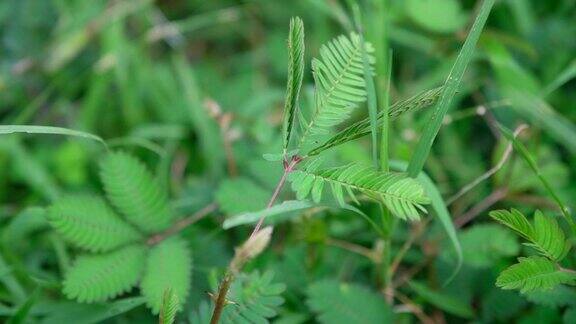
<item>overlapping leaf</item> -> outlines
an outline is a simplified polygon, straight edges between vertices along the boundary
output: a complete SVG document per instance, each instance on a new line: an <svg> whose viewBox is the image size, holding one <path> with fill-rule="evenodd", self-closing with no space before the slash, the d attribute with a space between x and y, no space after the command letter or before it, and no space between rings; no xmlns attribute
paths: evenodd
<svg viewBox="0 0 576 324"><path fill-rule="evenodd" d="M175 320L178 311L181 307L178 298L172 289L168 288L170 289L165 290L163 297L162 304L160 311L159 318L159 324L173 324Z"/></svg>
<svg viewBox="0 0 576 324"><path fill-rule="evenodd" d="M307 303L314 313L316 313L316 320L320 323L341 324L356 323L354 324L389 323L393 323L393 312L382 297L362 287L357 285L341 283L334 281L327 280L314 283L307 289Z"/></svg>
<svg viewBox="0 0 576 324"><path fill-rule="evenodd" d="M365 46L369 57L370 64L374 64L374 59L371 55L373 48L368 44L361 44L360 37L353 32L349 37L341 35L320 48L320 59L313 59L312 66L316 89L315 100L315 110L308 125L305 129L301 142L305 144L311 141L315 136L328 134L330 128L339 124L349 117L351 112L361 103L365 101L367 96L363 74L362 46Z"/></svg>
<svg viewBox="0 0 576 324"><path fill-rule="evenodd" d="M511 211L501 210L491 212L490 216L496 220L512 229L522 237L530 242L525 244L534 248L541 254L555 261L559 261L564 258L570 247L569 243L566 239L563 231L560 227L555 218L543 215L539 210L535 213L533 225L531 224L525 216L517 210L513 209Z"/></svg>
<svg viewBox="0 0 576 324"><path fill-rule="evenodd" d="M119 152L108 153L101 163L101 177L107 196L110 201L126 218L131 223L135 225L144 231L151 233L166 229L172 223L173 215L169 207L166 191L162 189L159 183L150 173L142 162L127 153Z"/></svg>
<svg viewBox="0 0 576 324"><path fill-rule="evenodd" d="M576 284L576 273L562 269L555 263L543 257L535 256L526 258L520 258L518 263L513 265L502 272L497 279L496 285L504 289L518 289L522 292L529 292L537 290L548 289L552 288L560 284Z"/></svg>
<svg viewBox="0 0 576 324"><path fill-rule="evenodd" d="M291 174L292 188L297 194L297 199L303 199L311 195L314 201L320 201L324 187L329 185L335 198L340 204L344 206L344 190L348 193L352 199L356 199L353 191L358 191L385 204L388 209L395 215L403 219L412 220L419 220L419 211L426 211L422 205L430 203L420 183L400 173L387 173L377 171L370 167L366 167L358 164L350 164L346 166L326 169L317 171L317 163L311 163L302 170L295 171Z"/></svg>
<svg viewBox="0 0 576 324"><path fill-rule="evenodd" d="M150 252L146 265L146 269L141 284L141 291L147 301L147 305L151 308L153 313L157 314L162 304L165 291L171 289L179 302L179 309L180 309L188 294L191 282L192 260L189 248L181 238L175 236L164 241L153 247Z"/></svg>
<svg viewBox="0 0 576 324"><path fill-rule="evenodd" d="M106 254L84 255L79 257L71 269L67 272L65 276L63 292L69 298L88 303L104 301L117 296L128 291L136 285L141 276L143 267L145 263L146 251L145 247L141 245L130 245Z"/></svg>
<svg viewBox="0 0 576 324"><path fill-rule="evenodd" d="M121 219L107 204L103 199L93 196L68 196L58 200L48 209L47 218L51 226L66 240L76 246L94 252L100 252L109 251L140 239L141 235L130 225Z"/></svg>
<svg viewBox="0 0 576 324"><path fill-rule="evenodd" d="M442 91L442 87L432 89L422 92L408 99L397 102L389 108L389 118L393 120L406 113L415 111L433 106L437 101ZM366 118L349 126L332 137L323 144L315 148L307 154L311 156L316 155L325 150L334 147L370 134L371 130L370 125L370 120ZM380 112L377 117L379 126L383 120L383 112Z"/></svg>
<svg viewBox="0 0 576 324"><path fill-rule="evenodd" d="M534 235L534 230L532 226L526 217L522 213L515 209L511 209L510 211L506 210L499 210L491 211L489 214L492 218L515 231L518 234L524 238L530 240Z"/></svg>

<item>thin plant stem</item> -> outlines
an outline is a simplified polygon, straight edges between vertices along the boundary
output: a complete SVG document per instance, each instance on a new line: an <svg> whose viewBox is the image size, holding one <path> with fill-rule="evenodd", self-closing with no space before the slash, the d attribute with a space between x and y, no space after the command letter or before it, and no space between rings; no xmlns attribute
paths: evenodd
<svg viewBox="0 0 576 324"><path fill-rule="evenodd" d="M428 223L428 218L426 221L416 224L414 229L409 237L405 242L398 253L396 255L393 261L390 266L389 271L389 277L392 278L397 270L399 266L405 255L412 246L417 239L421 236L424 231L424 229Z"/></svg>
<svg viewBox="0 0 576 324"><path fill-rule="evenodd" d="M447 199L446 204L450 205L458 199L474 188L479 184L492 176L496 173L503 167L510 157L513 150L513 144L511 141L507 146L502 156L496 165L492 168L468 184L461 189L454 195ZM514 132L514 137L518 137L520 133L528 128L528 126L522 123Z"/></svg>
<svg viewBox="0 0 576 324"><path fill-rule="evenodd" d="M329 245L340 248L365 257L376 263L380 263L380 257L376 254L374 250L369 249L363 246L348 242L348 241L334 239L329 237L326 241L326 244Z"/></svg>
<svg viewBox="0 0 576 324"><path fill-rule="evenodd" d="M216 297L215 307L211 319L210 324L218 324L223 310L226 303L226 296L232 282L234 278L233 274L231 272L227 272L225 276L220 285L218 293Z"/></svg>
<svg viewBox="0 0 576 324"><path fill-rule="evenodd" d="M508 192L508 188L501 188L491 193L488 197L487 197L468 211L459 217L455 218L454 222L456 227L460 228L471 221L479 215L484 211L491 207L498 202L505 198Z"/></svg>
<svg viewBox="0 0 576 324"><path fill-rule="evenodd" d="M154 235L149 238L146 243L149 245L154 245L175 234L183 230L189 226L197 222L205 217L217 209L217 203L211 203L203 208L192 215L188 217L182 219L175 223L174 225L163 232Z"/></svg>
<svg viewBox="0 0 576 324"><path fill-rule="evenodd" d="M294 156L290 162L284 162L284 170L283 174L276 187L267 205L266 209L267 209L273 206L279 195L279 194L285 183L288 175L294 168L298 163L302 161L301 157ZM264 216L262 216L254 228L250 236L253 237L260 229L264 221Z"/></svg>
<svg viewBox="0 0 576 324"><path fill-rule="evenodd" d="M408 297L405 295L397 292L396 296L391 296L396 298L408 308L422 323L427 324L433 324L436 322L435 321L425 314L423 310L414 302ZM388 297L388 293L384 291L384 295Z"/></svg>

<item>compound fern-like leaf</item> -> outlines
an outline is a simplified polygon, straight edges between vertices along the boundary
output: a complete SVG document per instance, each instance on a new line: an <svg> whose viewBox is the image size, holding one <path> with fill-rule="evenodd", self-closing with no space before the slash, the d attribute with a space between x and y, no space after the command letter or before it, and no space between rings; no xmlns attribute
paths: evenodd
<svg viewBox="0 0 576 324"><path fill-rule="evenodd" d="M510 228L518 234L524 238L530 240L534 235L534 230L532 226L526 217L522 213L515 209L511 209L510 211L505 210L501 210L491 211L489 214L492 218L506 226Z"/></svg>
<svg viewBox="0 0 576 324"><path fill-rule="evenodd" d="M437 88L422 92L406 100L397 102L389 108L389 116L390 120L394 120L403 114L414 111L433 106L437 101L444 87L439 87ZM308 154L311 156L316 155L325 150L334 147L370 134L371 130L369 117L351 125L332 137L323 144L311 150ZM380 112L377 117L378 124L380 127L383 120L383 112Z"/></svg>
<svg viewBox="0 0 576 324"><path fill-rule="evenodd" d="M497 279L496 285L504 289L518 289L522 292L529 292L537 290L543 290L552 288L560 284L576 284L576 274L567 271L561 268L555 263L543 257L535 256L526 258L520 258L518 263L513 265L502 272Z"/></svg>
<svg viewBox="0 0 576 324"><path fill-rule="evenodd" d="M313 59L312 64L313 74L316 88L315 99L315 111L301 139L301 143L305 144L318 135L328 134L330 128L339 124L350 116L350 114L358 105L366 100L365 81L363 77L363 71L362 46L365 46L368 54L372 54L373 48L369 43L361 44L360 37L353 32L349 37L341 35L320 48L320 59ZM371 67L374 62L373 56L369 55Z"/></svg>
<svg viewBox="0 0 576 324"><path fill-rule="evenodd" d="M381 296L357 285L341 283L329 280L314 283L308 288L307 295L307 303L313 312L317 314L316 319L319 323L326 324L346 324L351 323L360 324L383 323L393 323L393 312Z"/></svg>
<svg viewBox="0 0 576 324"><path fill-rule="evenodd" d="M103 199L94 196L80 195L78 196L70 196L62 198L57 201L48 209L47 216L48 221L55 230L60 235L68 242L80 248L93 252L105 252L136 241L142 238L140 234L130 225L120 218L107 204Z"/></svg>
<svg viewBox="0 0 576 324"><path fill-rule="evenodd" d="M288 54L289 58L288 67L288 75L287 86L284 109L283 132L283 147L285 155L290 141L293 125L296 117L296 112L299 94L303 79L305 63L304 62L304 52L305 48L304 41L304 26L302 21L299 17L291 18L288 42Z"/></svg>
<svg viewBox="0 0 576 324"><path fill-rule="evenodd" d="M180 304L178 298L172 289L167 289L163 295L162 305L160 310L159 319L159 324L173 324L175 320L178 311L180 307Z"/></svg>
<svg viewBox="0 0 576 324"><path fill-rule="evenodd" d="M527 244L533 247L543 255L553 260L558 261L564 258L569 249L569 243L565 239L565 234L554 218L543 215L540 211L536 211L534 218L534 237L531 244Z"/></svg>
<svg viewBox="0 0 576 324"><path fill-rule="evenodd" d="M246 273L239 276L232 285L229 298L234 303L227 306L224 310L222 316L222 324L245 323L268 323L268 319L277 315L278 308L283 304L284 300L280 295L285 289L285 285L280 283L273 283L273 275L270 271L263 274L254 272L248 275Z"/></svg>
<svg viewBox="0 0 576 324"><path fill-rule="evenodd" d="M567 306L576 306L576 291L572 288L562 285L560 285L548 290L536 291L524 294L524 297L532 303L544 306L553 308L557 308Z"/></svg>
<svg viewBox="0 0 576 324"><path fill-rule="evenodd" d="M388 209L395 215L403 219L414 220L419 219L419 211L426 212L422 205L430 202L419 182L400 173L388 173L377 171L372 168L353 163L345 166L316 171L317 163L311 163L302 170L293 171L290 177L293 189L297 194L297 199L303 199L311 195L314 201L320 201L325 184L330 186L335 199L344 206L344 189L355 200L353 190L359 191L368 196L385 204Z"/></svg>
<svg viewBox="0 0 576 324"><path fill-rule="evenodd" d="M534 222L532 225L525 216L517 210L513 209L510 211L502 210L491 212L490 216L496 220L509 227L528 241L527 245L533 248L543 255L554 261L559 261L564 258L570 247L569 243L566 239L563 231L555 219L544 215L538 210L534 216Z"/></svg>
<svg viewBox="0 0 576 324"><path fill-rule="evenodd" d="M163 294L167 289L171 289L176 297L180 302L179 310L184 301L185 301L189 291L191 280L192 260L190 251L185 241L176 236L164 241L153 247L150 252L146 265L144 276L141 283L141 291L153 313L158 314L163 300Z"/></svg>
<svg viewBox="0 0 576 324"><path fill-rule="evenodd" d="M88 303L106 301L132 289L138 282L141 277L143 267L145 263L146 249L143 245L130 245L117 250L103 254L87 255L80 256L70 270L66 273L63 285L63 292L69 298Z"/></svg>
<svg viewBox="0 0 576 324"><path fill-rule="evenodd" d="M108 198L113 205L125 216L128 221L147 233L151 233L163 230L170 226L174 217L169 207L167 195L161 187L158 181L152 176L143 163L134 157L124 152L114 152L108 154L103 160L100 165L101 173L101 178Z"/></svg>

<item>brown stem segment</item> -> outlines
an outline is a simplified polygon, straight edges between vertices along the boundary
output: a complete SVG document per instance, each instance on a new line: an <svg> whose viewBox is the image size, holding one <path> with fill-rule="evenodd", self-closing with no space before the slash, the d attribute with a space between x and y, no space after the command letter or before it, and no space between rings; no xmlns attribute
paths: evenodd
<svg viewBox="0 0 576 324"><path fill-rule="evenodd" d="M184 218L177 222L171 227L164 231L154 235L149 238L146 243L149 245L154 245L162 241L170 236L175 234L181 231L187 227L195 223L217 209L217 203L211 203L192 215L188 217Z"/></svg>
<svg viewBox="0 0 576 324"><path fill-rule="evenodd" d="M223 310L226 303L226 296L231 284L233 280L233 276L229 271L225 276L220 285L215 305L210 324L218 324Z"/></svg>

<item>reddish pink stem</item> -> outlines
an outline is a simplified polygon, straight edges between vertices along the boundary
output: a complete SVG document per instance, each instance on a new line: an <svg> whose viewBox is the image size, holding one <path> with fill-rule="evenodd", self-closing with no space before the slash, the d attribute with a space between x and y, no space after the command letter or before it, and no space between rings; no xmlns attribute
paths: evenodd
<svg viewBox="0 0 576 324"><path fill-rule="evenodd" d="M284 161L284 170L283 174L276 187L272 196L267 205L266 209L272 207L279 195L281 190L286 182L287 176L302 159L298 156L294 156L290 162ZM260 229L264 221L265 217L261 216L250 236L250 238L254 236Z"/></svg>

